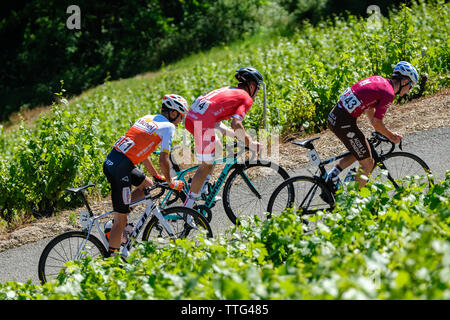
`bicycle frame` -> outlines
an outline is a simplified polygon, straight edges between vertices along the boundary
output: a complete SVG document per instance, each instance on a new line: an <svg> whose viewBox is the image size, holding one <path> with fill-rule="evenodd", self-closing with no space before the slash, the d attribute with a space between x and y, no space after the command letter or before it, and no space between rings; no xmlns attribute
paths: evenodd
<svg viewBox="0 0 450 320"><path fill-rule="evenodd" d="M351 152L346 152L339 155L320 162L317 166L318 166L318 170L320 171L320 175L319 178L325 183L326 180L328 176L328 174L325 169L325 165L332 163L351 154ZM376 150L375 147L369 138L368 140L367 140L371 149L372 155L373 160L374 158L374 166L379 165L382 169L387 170L387 169L382 161L382 155L380 156ZM399 187L398 186L398 185L389 173L389 170L387 175L388 179L392 182L395 188ZM392 147L391 150L387 153L391 153L394 149ZM315 148L311 150L311 151L316 149Z"/></svg>
<svg viewBox="0 0 450 320"><path fill-rule="evenodd" d="M161 213L157 205L152 199L151 195L149 194L143 198L139 200L135 201L130 204L130 207L134 207L142 203L142 202L146 202L146 208L140 218L132 232L129 236L127 243L124 245L124 249L122 251L122 256L127 256L130 249L132 245L142 229L145 223L151 214L157 217L160 222L166 230L171 238L175 238L175 233ZM80 253L91 233L94 225L100 235L101 240L107 250L109 247L109 242L100 226L99 221L102 218L114 212L113 210L104 213L97 216L93 215L91 217L87 216L81 216L84 212L80 213L80 218L88 219L87 236L82 242L75 257L80 257Z"/></svg>
<svg viewBox="0 0 450 320"><path fill-rule="evenodd" d="M211 191L205 201L205 205L209 208L213 207L214 200L219 191L224 183L226 178L231 170L238 162L237 157L234 158L224 158L215 160L211 163L214 165L223 163L227 163L226 164L217 180L213 186ZM198 165L182 170L176 173L177 175L176 179L184 181L185 185L184 192L188 193L189 189L185 178L186 174L193 171L198 169ZM160 205L163 209L166 206L169 199L173 192L173 190L169 190L167 194L164 197ZM246 180L251 183L247 176Z"/></svg>

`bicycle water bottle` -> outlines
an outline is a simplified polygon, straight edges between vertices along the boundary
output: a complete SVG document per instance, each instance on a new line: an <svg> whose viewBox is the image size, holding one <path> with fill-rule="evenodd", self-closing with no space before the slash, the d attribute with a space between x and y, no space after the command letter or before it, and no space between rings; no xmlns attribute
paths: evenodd
<svg viewBox="0 0 450 320"><path fill-rule="evenodd" d="M356 170L357 169L353 168L351 169L350 169L346 176L344 180L344 182L350 182L355 181Z"/></svg>
<svg viewBox="0 0 450 320"><path fill-rule="evenodd" d="M122 245L125 245L128 241L129 236L132 232L134 227L133 223L128 223L126 226L122 235L121 242Z"/></svg>

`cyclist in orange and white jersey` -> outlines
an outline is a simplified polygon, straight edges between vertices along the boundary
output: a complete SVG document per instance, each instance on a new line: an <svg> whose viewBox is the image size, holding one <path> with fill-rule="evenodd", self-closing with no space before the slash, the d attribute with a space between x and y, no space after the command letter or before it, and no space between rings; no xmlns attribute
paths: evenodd
<svg viewBox="0 0 450 320"><path fill-rule="evenodd" d="M185 186L182 181L172 179L170 172L170 164L169 155L175 127L180 123L188 111L188 105L185 99L177 95L172 94L163 96L161 114L155 115L146 115L138 119L126 133L115 142L112 149L103 163L103 171L111 186L111 195L114 213L114 221L109 238L109 253L113 254L119 251L121 240L121 236L127 223L130 203L143 197L143 189L152 185L151 179L144 174L136 165L142 162L150 174L157 180L165 180L171 189L180 190ZM163 176L159 175L148 158L160 144L161 145L160 166ZM131 185L138 187L131 193Z"/></svg>

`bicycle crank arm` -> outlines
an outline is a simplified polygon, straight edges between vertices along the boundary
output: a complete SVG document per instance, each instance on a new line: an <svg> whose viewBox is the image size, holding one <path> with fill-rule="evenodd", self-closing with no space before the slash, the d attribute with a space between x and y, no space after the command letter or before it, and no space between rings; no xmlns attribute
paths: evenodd
<svg viewBox="0 0 450 320"><path fill-rule="evenodd" d="M169 235L171 238L175 238L175 235L172 229L163 216L158 208L155 205L154 212L155 210L154 214L167 231Z"/></svg>

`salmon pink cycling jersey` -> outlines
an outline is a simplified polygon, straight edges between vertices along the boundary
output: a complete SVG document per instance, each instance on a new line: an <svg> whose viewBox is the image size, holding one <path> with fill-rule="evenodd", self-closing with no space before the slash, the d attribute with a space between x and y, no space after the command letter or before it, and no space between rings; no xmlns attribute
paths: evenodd
<svg viewBox="0 0 450 320"><path fill-rule="evenodd" d="M218 89L211 92L205 96L201 96L196 99L192 105L185 119L189 119L193 121L201 121L203 128L214 128L215 123L234 117L242 120L252 105L253 101L249 94L245 90L234 87L223 87L225 88Z"/></svg>
<svg viewBox="0 0 450 320"><path fill-rule="evenodd" d="M382 119L387 111L388 106L392 103L395 96L394 90L390 80L379 76L372 76L358 82L351 87L346 89L342 94L339 99L338 105L352 115L352 117L357 118L366 110L372 107L376 109L374 116L375 118Z"/></svg>
<svg viewBox="0 0 450 320"><path fill-rule="evenodd" d="M205 96L201 96L196 99L192 105L186 117L185 126L190 133L194 135L194 139L197 157L201 161L210 161L214 158L216 137L214 130L215 126L217 128L219 123L232 117L242 120L253 104L253 100L245 90L234 87L225 87L213 91Z"/></svg>
<svg viewBox="0 0 450 320"><path fill-rule="evenodd" d="M169 153L171 148L171 143L175 129L175 125L170 122L167 118L159 114L160 115L147 115L138 119L125 135L119 138L113 146L118 151L126 155L132 162L135 165L143 161L161 144L161 151Z"/></svg>

